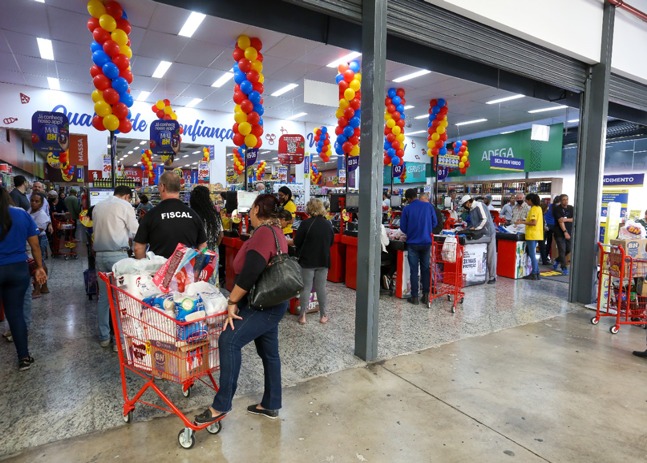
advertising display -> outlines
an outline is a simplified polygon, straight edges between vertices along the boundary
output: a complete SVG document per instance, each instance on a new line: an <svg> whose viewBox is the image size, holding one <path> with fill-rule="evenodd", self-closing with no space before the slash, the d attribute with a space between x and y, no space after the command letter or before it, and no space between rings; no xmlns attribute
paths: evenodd
<svg viewBox="0 0 647 463"><path fill-rule="evenodd" d="M302 135L296 134L287 134L279 136L278 154L279 162L282 164L299 164L303 161L305 154L305 139Z"/></svg>
<svg viewBox="0 0 647 463"><path fill-rule="evenodd" d="M246 167L248 167L253 166L256 162L258 154L258 149L248 149L245 151Z"/></svg>
<svg viewBox="0 0 647 463"><path fill-rule="evenodd" d="M347 169L349 173L355 171L359 166L359 156L349 156L348 159L347 165Z"/></svg>
<svg viewBox="0 0 647 463"><path fill-rule="evenodd" d="M180 126L178 122L174 120L156 120L151 123L150 130L150 148L154 155L174 155L178 153L180 149Z"/></svg>
<svg viewBox="0 0 647 463"><path fill-rule="evenodd" d="M69 128L69 122L67 117L64 113L58 112L54 112L36 111L32 117L32 135L31 137L34 150L39 151L49 151L58 152L67 151L70 145Z"/></svg>
<svg viewBox="0 0 647 463"><path fill-rule="evenodd" d="M405 184L418 183L426 183L427 173L427 166L430 165L426 163L406 162L406 177L404 182ZM391 183L391 174L393 173L394 178L400 177L395 175L395 170L390 166L384 168L383 181L385 186L386 185Z"/></svg>
<svg viewBox="0 0 647 463"><path fill-rule="evenodd" d="M478 243L464 246L463 263L463 273L465 280L465 285L467 286L485 283L487 272L487 243Z"/></svg>
<svg viewBox="0 0 647 463"><path fill-rule="evenodd" d="M209 183L210 178L209 163L204 161L200 161L198 165L198 171L197 169L198 178L198 182L196 183L204 184Z"/></svg>

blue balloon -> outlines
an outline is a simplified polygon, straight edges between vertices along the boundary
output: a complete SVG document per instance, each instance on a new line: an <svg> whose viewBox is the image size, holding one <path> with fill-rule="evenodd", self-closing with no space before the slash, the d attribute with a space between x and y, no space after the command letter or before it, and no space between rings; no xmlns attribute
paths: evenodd
<svg viewBox="0 0 647 463"><path fill-rule="evenodd" d="M404 120L406 119L406 114L402 113L400 116L401 119Z"/></svg>
<svg viewBox="0 0 647 463"><path fill-rule="evenodd" d="M443 108L446 104L446 100L442 98L439 98L437 101L439 107Z"/></svg>
<svg viewBox="0 0 647 463"><path fill-rule="evenodd" d="M341 74L337 74L336 78L335 79L336 83L339 84L343 79L344 81L344 76Z"/></svg>
<svg viewBox="0 0 647 463"><path fill-rule="evenodd" d="M359 127L360 125L360 118L356 116L350 119L349 124L353 129Z"/></svg>
<svg viewBox="0 0 647 463"><path fill-rule="evenodd" d="M338 146L336 146L335 149L336 154L341 155L345 154L344 153L342 148Z"/></svg>
<svg viewBox="0 0 647 463"><path fill-rule="evenodd" d="M359 119L361 119L361 109L357 109L359 110L355 110L354 118L355 117Z"/></svg>
<svg viewBox="0 0 647 463"><path fill-rule="evenodd" d="M386 140L385 140L384 144L383 147L384 145L384 150L387 150L391 148L391 143Z"/></svg>
<svg viewBox="0 0 647 463"><path fill-rule="evenodd" d="M446 155L447 151L448 150L444 147L442 147L441 149L440 147L439 154L442 155Z"/></svg>
<svg viewBox="0 0 647 463"><path fill-rule="evenodd" d="M103 49L101 45L95 41L93 41L90 46L91 50L94 54L95 51L102 51Z"/></svg>
<svg viewBox="0 0 647 463"><path fill-rule="evenodd" d="M325 126L321 128L321 132L324 134L327 133L327 126L326 128Z"/></svg>
<svg viewBox="0 0 647 463"><path fill-rule="evenodd" d="M347 141L347 136L344 134L342 134L338 136L337 141L338 142L340 146Z"/></svg>
<svg viewBox="0 0 647 463"><path fill-rule="evenodd" d="M125 78L121 77L116 77L112 82L112 88L117 91L120 95L120 96L128 92L128 83Z"/></svg>
<svg viewBox="0 0 647 463"><path fill-rule="evenodd" d="M396 97L396 89L394 88L390 88L387 93L388 97L392 99L395 97Z"/></svg>
<svg viewBox="0 0 647 463"><path fill-rule="evenodd" d="M249 95L253 90L253 86L251 82L247 80L245 80L240 84L240 88L242 92L246 95Z"/></svg>
<svg viewBox="0 0 647 463"><path fill-rule="evenodd" d="M350 69L354 72L359 72L360 70L360 65L358 61L351 61L349 64L349 69Z"/></svg>
<svg viewBox="0 0 647 463"><path fill-rule="evenodd" d="M346 126L343 131L343 135L348 138L352 137L354 134L354 129L350 123L349 121L349 125Z"/></svg>
<svg viewBox="0 0 647 463"><path fill-rule="evenodd" d="M387 150L387 154L391 157L395 157L396 155L396 150L392 148L390 148Z"/></svg>
<svg viewBox="0 0 647 463"><path fill-rule="evenodd" d="M432 126L432 122L430 119L427 124L427 126L428 128Z"/></svg>
<svg viewBox="0 0 647 463"><path fill-rule="evenodd" d="M456 141L454 144L455 150L459 150L462 145L462 141Z"/></svg>
<svg viewBox="0 0 647 463"><path fill-rule="evenodd" d="M128 18L128 17L125 10L121 10L124 12L122 14L122 18L127 20Z"/></svg>
<svg viewBox="0 0 647 463"><path fill-rule="evenodd" d="M111 62L108 62L104 64L102 68L104 75L110 79L115 79L120 76L119 75L119 69L115 64Z"/></svg>
<svg viewBox="0 0 647 463"><path fill-rule="evenodd" d="M247 80L246 77L245 73L241 72L242 71L238 71L234 73L234 79L235 83L240 85Z"/></svg>
<svg viewBox="0 0 647 463"><path fill-rule="evenodd" d="M261 95L258 91L252 90L248 95L249 100L253 103L256 104L260 104L261 96Z"/></svg>
<svg viewBox="0 0 647 463"><path fill-rule="evenodd" d="M234 72L239 71L239 67L237 62L233 64L232 68L232 72Z"/></svg>
<svg viewBox="0 0 647 463"><path fill-rule="evenodd" d="M401 104L401 97L397 96L392 97L392 103L397 106Z"/></svg>
<svg viewBox="0 0 647 463"><path fill-rule="evenodd" d="M120 94L120 98L119 101L125 104L129 108L133 105L134 101L132 96L128 93L122 93L124 94Z"/></svg>
<svg viewBox="0 0 647 463"><path fill-rule="evenodd" d="M401 103L396 106L396 110L402 115L404 114L404 105L402 105Z"/></svg>
<svg viewBox="0 0 647 463"><path fill-rule="evenodd" d="M262 117L260 118L259 119L259 125L262 126L263 126L264 122Z"/></svg>
<svg viewBox="0 0 647 463"><path fill-rule="evenodd" d="M100 67L103 67L103 65L109 62L110 62L110 58L103 50L99 50L92 53L92 59L94 63L94 64Z"/></svg>
<svg viewBox="0 0 647 463"><path fill-rule="evenodd" d="M258 103L256 104L254 104L254 111L257 112L261 117L264 113L264 107Z"/></svg>
<svg viewBox="0 0 647 463"><path fill-rule="evenodd" d="M440 109L440 107L436 105L432 109L432 113L430 113L434 115L434 116L438 114Z"/></svg>

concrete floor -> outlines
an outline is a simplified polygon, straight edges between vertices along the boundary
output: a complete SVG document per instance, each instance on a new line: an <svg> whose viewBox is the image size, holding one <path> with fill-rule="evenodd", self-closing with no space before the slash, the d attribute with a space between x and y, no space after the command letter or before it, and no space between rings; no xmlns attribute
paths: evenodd
<svg viewBox="0 0 647 463"><path fill-rule="evenodd" d="M176 417L164 417L131 424L34 448L6 461L15 462L101 462L108 461L239 462L473 462L647 462L647 441L645 437L645 381L647 361L630 355L631 350L645 348L645 332L637 327L623 327L618 335L610 335L604 321L597 327L588 323L592 313L581 308L549 319L480 336L471 337L367 366L359 366L305 381L285 389L280 420L272 421L245 413L245 407L257 400L257 394L236 397L233 411L223 422L223 430L216 436L198 432L196 446L190 450L179 449L176 436L182 425ZM34 417L47 427L47 416Z"/></svg>

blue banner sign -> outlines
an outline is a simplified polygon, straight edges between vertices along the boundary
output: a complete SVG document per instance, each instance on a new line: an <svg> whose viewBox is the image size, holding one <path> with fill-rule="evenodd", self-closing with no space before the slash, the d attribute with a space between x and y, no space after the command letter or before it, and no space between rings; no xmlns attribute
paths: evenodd
<svg viewBox="0 0 647 463"><path fill-rule="evenodd" d="M258 149L251 148L253 149L247 149L245 154L246 160L246 166L249 167L255 164L257 159L258 153Z"/></svg>
<svg viewBox="0 0 647 463"><path fill-rule="evenodd" d="M396 165L392 166L393 168L393 177L396 178L401 176L404 170L405 165L403 164L395 166Z"/></svg>
<svg viewBox="0 0 647 463"><path fill-rule="evenodd" d="M153 154L160 155L174 155L178 153L180 149L180 126L178 122L174 120L155 120L150 127L150 148Z"/></svg>
<svg viewBox="0 0 647 463"><path fill-rule="evenodd" d="M67 117L64 113L54 112L36 111L32 117L32 144L35 151L43 151L62 152L68 150L70 142L69 133L69 122Z"/></svg>
<svg viewBox="0 0 647 463"><path fill-rule="evenodd" d="M512 171L518 171L523 172L525 163L524 159L515 158L499 157L492 156L490 159L490 168L492 169Z"/></svg>
<svg viewBox="0 0 647 463"><path fill-rule="evenodd" d="M645 173L640 174L634 174L612 175L604 175L603 180L603 186L642 186L644 182Z"/></svg>
<svg viewBox="0 0 647 463"><path fill-rule="evenodd" d="M349 173L357 169L359 165L359 156L349 156L348 159L347 170Z"/></svg>

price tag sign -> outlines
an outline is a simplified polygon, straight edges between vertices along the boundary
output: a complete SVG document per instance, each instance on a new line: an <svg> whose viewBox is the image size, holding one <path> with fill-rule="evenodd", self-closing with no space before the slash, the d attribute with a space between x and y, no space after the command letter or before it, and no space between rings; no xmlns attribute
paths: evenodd
<svg viewBox="0 0 647 463"><path fill-rule="evenodd" d="M150 127L150 148L153 154L160 155L174 155L178 153L180 149L180 126L178 122L174 120L155 120Z"/></svg>
<svg viewBox="0 0 647 463"><path fill-rule="evenodd" d="M460 157L456 155L452 155L446 154L448 155L440 155L438 156L437 165L452 168L458 168L460 160Z"/></svg>
<svg viewBox="0 0 647 463"><path fill-rule="evenodd" d="M32 115L32 143L34 150L41 151L63 152L68 150L70 144L69 129L69 121L65 113L38 111Z"/></svg>

